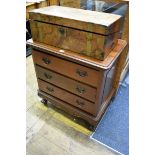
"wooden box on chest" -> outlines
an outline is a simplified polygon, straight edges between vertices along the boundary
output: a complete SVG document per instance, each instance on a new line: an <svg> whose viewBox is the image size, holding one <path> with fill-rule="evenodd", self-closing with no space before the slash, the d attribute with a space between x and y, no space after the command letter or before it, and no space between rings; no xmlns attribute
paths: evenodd
<svg viewBox="0 0 155 155"><path fill-rule="evenodd" d="M74 52L101 60L104 60L115 46L117 44L117 40L119 36L119 32L121 27L121 21L122 19L120 15L109 14L107 13L95 12L87 10L78 9L66 7L58 6L49 6L51 7L39 8L41 9L32 10L30 13L32 37L34 42L38 42L57 47L63 49L69 50Z"/></svg>
<svg viewBox="0 0 155 155"><path fill-rule="evenodd" d="M100 61L92 58L81 56L80 54L76 53L66 50L62 50L56 47L47 45L40 43L29 41L26 43L31 46L33 50L32 53L35 68L38 81L38 88L39 86L38 95L44 99L48 101L48 104L51 104L73 115L81 118L85 120L95 127L105 111L109 103L115 92L115 77L118 77L117 72L117 63L118 65L120 55L125 51L127 43L122 40L118 40L117 44L104 61Z"/></svg>

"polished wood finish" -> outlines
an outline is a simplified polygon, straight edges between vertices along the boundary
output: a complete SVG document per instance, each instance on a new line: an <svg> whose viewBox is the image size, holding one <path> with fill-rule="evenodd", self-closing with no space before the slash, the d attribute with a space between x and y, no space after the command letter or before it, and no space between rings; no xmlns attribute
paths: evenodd
<svg viewBox="0 0 155 155"><path fill-rule="evenodd" d="M38 83L39 89L46 93L51 95L57 98L58 99L70 104L79 108L80 109L85 111L91 114L95 114L95 112L94 107L95 107L94 103L90 102L79 97L66 91L55 86L43 81L39 79L38 78Z"/></svg>
<svg viewBox="0 0 155 155"><path fill-rule="evenodd" d="M68 76L74 79L87 84L91 85L95 87L97 87L98 81L98 71L84 66L82 66L78 64L67 61L51 55L49 55L45 53L34 50L32 53L34 62L38 64L43 67L50 69L66 76Z"/></svg>
<svg viewBox="0 0 155 155"><path fill-rule="evenodd" d="M126 63L126 59L128 51L128 43L125 48L120 55L117 62L116 70L117 74L114 75L115 80L113 86L115 89L115 94L116 96L119 87L121 76L121 74L124 69L124 64Z"/></svg>
<svg viewBox="0 0 155 155"><path fill-rule="evenodd" d="M120 78L122 65L121 57L126 53L127 47L127 42L116 38L120 37L120 29L122 25L122 17L115 15L102 13L64 7L51 6L47 8L30 11L32 35L34 39L26 43L32 47L32 50L33 59L39 86L38 95L47 101L48 106L53 105L64 110L69 113L77 117L79 117L87 121L92 125L97 125L114 95L115 95L118 88L118 82Z"/></svg>
<svg viewBox="0 0 155 155"><path fill-rule="evenodd" d="M102 11L101 9L96 9L101 7L100 6L100 5L104 5L106 1L107 4L112 3L116 3L113 5L118 5L123 4L127 5L127 9L125 13L122 26L121 31L119 38L127 41L129 45L129 0L100 0L100 1L96 0L96 2L98 1L99 7L95 6L93 9L92 7L93 11L99 11L103 12ZM85 3L87 1L88 3L88 0L58 0L59 1L59 5L69 7L71 7L85 9L84 5L83 7L83 2ZM129 69L129 68L130 67L126 68L126 62L130 61L129 60L129 56L128 58L129 52L129 47L126 52L125 51L125 55L124 53L119 60L125 63L121 65L125 67L122 68L118 68L122 71L122 74L126 73ZM95 3L94 0L93 0L91 1L89 2ZM119 81L117 85L118 87L119 83ZM121 79L118 80L121 81Z"/></svg>
<svg viewBox="0 0 155 155"><path fill-rule="evenodd" d="M39 86L38 95L43 98L49 101L47 104L50 106L51 104L66 111L67 112L77 117L79 117L89 122L90 124L95 126L101 118L106 109L110 102L111 98L115 95L117 79L114 79L119 77L120 72L117 72L118 64L121 53L123 53L126 48L127 44L124 40L118 40L117 46L112 51L107 57L104 61L100 61L90 58L81 56L73 52L69 51L65 51L61 52L59 48L57 48L34 42L33 44L32 40L27 42L33 49L32 53L33 55L34 63ZM73 73L69 71L71 66L73 66L73 72L76 68L76 64L83 69L87 69L88 75L95 73L91 78L94 79L95 74L98 76L97 80L98 82L93 87L94 84L72 78ZM79 86L85 87L85 90L91 90L88 94L79 95L75 93L75 87L77 83L81 85ZM77 104L82 104L83 108ZM63 66L67 63L67 67ZM81 100L76 102L76 99ZM42 58L49 58L43 60ZM43 61L46 63L44 65ZM61 62L66 61L63 63ZM65 73L68 72L68 74ZM80 91L83 92L83 90ZM81 103L84 102L84 104Z"/></svg>
<svg viewBox="0 0 155 155"><path fill-rule="evenodd" d="M36 3L26 3L26 20L29 20L29 11L37 8L35 4Z"/></svg>
<svg viewBox="0 0 155 155"><path fill-rule="evenodd" d="M71 106L60 100L55 98L50 95L39 90L38 93L39 96L48 100L49 101L48 104L49 108L52 105L56 106L56 107L61 109L78 118L81 118L85 120L91 124L91 125L96 126L97 126L97 125L102 117L108 106L113 95L114 91L113 89L111 92L111 93L107 99L104 103L103 105L102 103L99 111L97 115L97 116L90 115L86 113L85 112L73 107L74 106Z"/></svg>
<svg viewBox="0 0 155 155"><path fill-rule="evenodd" d="M49 6L54 5L60 5L60 4L59 0L48 0Z"/></svg>
<svg viewBox="0 0 155 155"><path fill-rule="evenodd" d="M95 102L96 98L97 89L94 88L77 81L73 80L72 79L57 73L50 70L48 70L37 65L35 66L36 70L36 73L38 78L43 79L43 80L55 85L70 92L86 99L90 101Z"/></svg>
<svg viewBox="0 0 155 155"><path fill-rule="evenodd" d="M120 66L123 66L119 68L119 72L121 72L121 75L119 81L116 86L118 89L119 83L122 79L122 76L125 76L125 72L126 74L129 70L129 67L126 67L130 65L128 65L126 66L127 61L129 64L129 0L119 0L120 4L121 3L127 4L128 8L126 13L125 18L123 30L121 38L124 40L126 40L128 44L128 46L126 50L122 55L121 53L121 56L119 60L120 62Z"/></svg>
<svg viewBox="0 0 155 155"><path fill-rule="evenodd" d="M117 59L111 68L108 70L105 78L106 80L104 87L103 101L106 100L107 100L107 97L108 99L110 92L111 94L111 89L113 89L115 78L114 79L115 75L116 73L117 75L116 67L118 60L119 59Z"/></svg>
<svg viewBox="0 0 155 155"><path fill-rule="evenodd" d="M48 6L48 0L45 0L41 1L39 3L34 1L35 2L26 2L26 20L29 20L29 11L30 11L34 9L40 8ZM57 2L57 4L58 4L58 3Z"/></svg>
<svg viewBox="0 0 155 155"><path fill-rule="evenodd" d="M51 7L47 7L33 10L29 12L31 21L32 20L36 20L37 21L50 23L72 28L90 32L105 35L111 34L119 31L120 29L121 16L113 14L97 12L91 12L93 11L79 9L67 7L57 6L49 6Z"/></svg>
<svg viewBox="0 0 155 155"><path fill-rule="evenodd" d="M51 6L49 7L43 8L31 11L30 13L31 23L31 28L33 41L35 41L49 45L50 45L75 52L95 58L100 60L104 60L117 43L117 39L119 36L119 32L121 24L121 16L104 13L88 11L89 10L76 9L67 7L55 6Z"/></svg>
<svg viewBox="0 0 155 155"><path fill-rule="evenodd" d="M86 55L90 57L93 57L97 59L102 60L106 58L109 53L114 47L116 45L118 36L120 34L116 33L106 36L102 35L88 32L79 30L73 29L66 27L44 23L36 21L31 21L31 29L34 42L35 41L39 42L58 47L64 49L68 49L71 51L73 51L79 53L83 55Z"/></svg>
<svg viewBox="0 0 155 155"><path fill-rule="evenodd" d="M80 0L60 0L59 2L60 6L65 6L75 8L80 8L81 2Z"/></svg>
<svg viewBox="0 0 155 155"><path fill-rule="evenodd" d="M32 39L31 39L27 41L27 45L31 46L34 50L35 51L41 51L50 55L52 54L54 56L59 57L63 59L68 60L72 62L86 66L90 68L92 68L96 70L105 70L109 69L122 52L123 52L127 45L126 41L119 39L118 40L117 45L110 53L104 61L100 61L92 58L91 57L81 56L80 54L72 52L68 50L63 50L59 48L53 47L42 43L34 42L33 43Z"/></svg>

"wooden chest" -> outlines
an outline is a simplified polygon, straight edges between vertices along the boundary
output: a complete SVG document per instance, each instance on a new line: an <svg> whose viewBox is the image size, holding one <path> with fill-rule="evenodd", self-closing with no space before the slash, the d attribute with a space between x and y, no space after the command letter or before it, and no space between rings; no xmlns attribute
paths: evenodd
<svg viewBox="0 0 155 155"><path fill-rule="evenodd" d="M127 43L122 40L118 40L117 44L104 61L96 60L88 57L80 56L82 55L67 50L61 51L61 49L51 46L40 43L30 41L26 42L33 48L32 54L35 68L39 86L38 95L43 98L45 102L49 101L47 105L53 105L73 115L81 118L85 120L94 126L98 123L101 117L105 111L112 97L114 96L115 92L116 77L121 73L117 72L117 67L119 60L120 55L125 51Z"/></svg>
<svg viewBox="0 0 155 155"><path fill-rule="evenodd" d="M30 11L31 27L33 41L43 43L63 49L69 50L78 53L91 57L101 60L104 60L115 46L117 44L117 40L119 36L119 33L121 25L121 20L122 20L121 16L112 14L97 12L86 10L72 8L59 6L52 6L48 7L37 9Z"/></svg>

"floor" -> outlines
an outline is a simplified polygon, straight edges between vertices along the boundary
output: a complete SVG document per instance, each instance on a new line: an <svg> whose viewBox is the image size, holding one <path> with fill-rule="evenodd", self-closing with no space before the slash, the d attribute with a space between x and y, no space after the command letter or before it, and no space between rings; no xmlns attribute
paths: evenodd
<svg viewBox="0 0 155 155"><path fill-rule="evenodd" d="M93 134L92 138L96 139L96 140L101 142L120 153L127 155L129 155L129 75L128 72L125 78L121 83L119 87L119 89L115 98L110 104L106 111L105 115L104 116L101 120L97 128L95 133Z"/></svg>
<svg viewBox="0 0 155 155"><path fill-rule="evenodd" d="M53 108L49 108L45 106L40 102L40 98L37 95L37 80L36 80L34 68L32 60L32 56L26 57L26 63L27 67L26 72L26 83L27 87L26 94L27 99L26 112L26 141L27 155L88 155L86 154L93 155L114 155L115 153L110 151L104 146L94 141L89 138L92 132L82 126L78 124L73 120L66 117L57 110Z"/></svg>

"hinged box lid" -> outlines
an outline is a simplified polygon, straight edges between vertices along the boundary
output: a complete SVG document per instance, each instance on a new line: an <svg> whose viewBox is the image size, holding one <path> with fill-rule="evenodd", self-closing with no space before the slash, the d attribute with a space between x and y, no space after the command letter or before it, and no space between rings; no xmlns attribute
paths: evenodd
<svg viewBox="0 0 155 155"><path fill-rule="evenodd" d="M35 9L29 12L30 14L30 19L33 20L54 24L60 25L68 27L82 30L86 31L100 34L105 35L107 35L120 31L121 21L122 16L113 14L106 13L93 11L67 7L57 6L51 6L42 8L38 9Z"/></svg>

